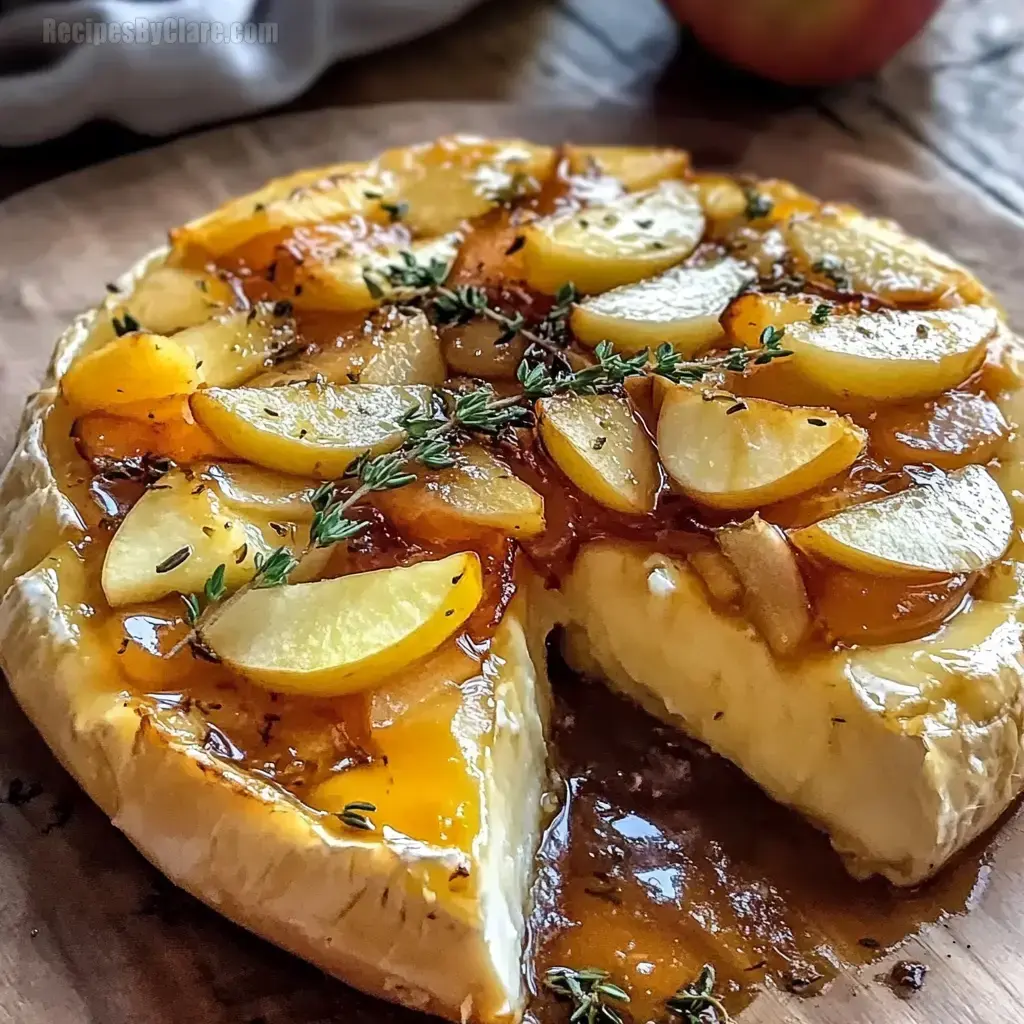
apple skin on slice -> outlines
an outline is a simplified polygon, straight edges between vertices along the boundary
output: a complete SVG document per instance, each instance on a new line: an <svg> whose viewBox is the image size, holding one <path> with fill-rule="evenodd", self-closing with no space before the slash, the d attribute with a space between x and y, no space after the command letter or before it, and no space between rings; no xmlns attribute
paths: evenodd
<svg viewBox="0 0 1024 1024"><path fill-rule="evenodd" d="M1012 511L1002 491L985 468L973 465L946 475L933 485L918 486L881 499L849 507L813 525L789 532L790 540L805 553L857 571L879 576L896 576L926 582L956 574L979 572L997 561L1009 545L1013 528Z"/></svg>
<svg viewBox="0 0 1024 1024"><path fill-rule="evenodd" d="M327 479L339 477L357 457L369 450L374 455L399 448L407 435L398 420L412 409L421 411L430 407L431 389L425 386L335 385L316 381L268 388L208 389L192 395L192 408L197 420L227 448L249 462L286 473Z"/></svg>
<svg viewBox="0 0 1024 1024"><path fill-rule="evenodd" d="M628 194L610 203L535 221L524 228L523 256L528 285L552 296L568 281L584 294L598 293L654 275L682 261L693 252L702 237L705 219L695 190L680 181L664 181L651 190Z"/></svg>
<svg viewBox="0 0 1024 1024"><path fill-rule="evenodd" d="M483 593L480 560L475 552L463 552L440 559L309 583L250 590L223 609L203 631L203 639L226 664L239 673L272 690L321 697L336 696L368 689L432 652L456 632L478 605Z"/></svg>
<svg viewBox="0 0 1024 1024"><path fill-rule="evenodd" d="M618 351L633 353L646 349L653 351L661 342L669 342L687 359L719 340L723 333L719 318L731 300L757 277L752 267L728 257L716 263L700 266L674 267L657 277L621 287L584 300L574 310L571 316L571 326L578 339L588 345L595 346L603 340L611 341Z"/></svg>
<svg viewBox="0 0 1024 1024"><path fill-rule="evenodd" d="M646 433L634 417L628 399L613 395L586 395L564 394L538 400L537 414L540 437L554 462L579 488L603 505L618 511L636 514L648 513L653 509L661 478L656 453Z"/></svg>
<svg viewBox="0 0 1024 1024"><path fill-rule="evenodd" d="M827 408L791 407L760 399L740 400L731 395L677 385L667 392L662 401L656 440L662 463L674 482L693 500L712 507L733 510L759 507L803 493L850 466L863 449L868 434L848 419Z"/></svg>
<svg viewBox="0 0 1024 1024"><path fill-rule="evenodd" d="M835 394L842 394L882 402L937 395L962 383L983 363L990 340L996 335L1000 322L996 310L987 307L971 306L956 309L921 312L885 310L853 316L829 316L822 325L807 321L793 322L786 327L782 345L793 353L792 370L804 379Z"/></svg>

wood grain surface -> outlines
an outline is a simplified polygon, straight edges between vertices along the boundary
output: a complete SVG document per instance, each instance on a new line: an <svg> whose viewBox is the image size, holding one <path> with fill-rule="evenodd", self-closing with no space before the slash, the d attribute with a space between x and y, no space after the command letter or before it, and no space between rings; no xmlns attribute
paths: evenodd
<svg viewBox="0 0 1024 1024"><path fill-rule="evenodd" d="M382 148L457 129L528 135L539 140L656 141L687 146L700 164L744 168L792 179L813 191L892 216L966 262L1003 295L1017 324L1024 323L1024 295L1016 285L1024 269L1024 226L1007 215L991 195L973 189L943 160L907 139L887 132L867 142L813 115L784 115L756 128L699 119L671 119L623 108L560 111L480 104L425 104L307 113L213 131L40 186L0 204L0 232L6 251L0 279L0 448L9 451L23 395L39 379L57 334L73 315L99 299L105 282L161 241L167 228L272 175L330 160L368 156ZM417 1018L368 999L242 932L162 880L63 774L4 690L0 697L0 1022L7 1024L359 1024L386 1020L410 1024ZM768 990L742 1014L743 1024L1019 1024L1024 1016L1024 928L1024 832L1012 814L987 849L968 913L930 924L900 951L859 972L847 972L820 997L805 1000ZM921 960L932 969L924 991L905 1003L875 978L898 956Z"/></svg>

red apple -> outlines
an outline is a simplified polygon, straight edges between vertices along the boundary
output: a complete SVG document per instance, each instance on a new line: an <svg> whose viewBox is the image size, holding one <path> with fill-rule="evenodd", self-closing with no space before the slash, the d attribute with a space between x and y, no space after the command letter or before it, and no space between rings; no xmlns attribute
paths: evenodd
<svg viewBox="0 0 1024 1024"><path fill-rule="evenodd" d="M787 84L804 86L831 84L875 72L920 30L941 4L941 0L665 0L669 7L705 47L726 61L767 78Z"/></svg>

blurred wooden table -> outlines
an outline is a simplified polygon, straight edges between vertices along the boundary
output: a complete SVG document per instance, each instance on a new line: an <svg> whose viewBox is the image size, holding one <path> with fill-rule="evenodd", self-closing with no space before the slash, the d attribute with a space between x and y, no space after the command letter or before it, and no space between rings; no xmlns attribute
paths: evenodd
<svg viewBox="0 0 1024 1024"><path fill-rule="evenodd" d="M291 110L405 100L493 100L570 105L628 102L668 112L712 114L757 123L795 111L812 111L860 138L887 132L911 136L1011 210L1024 216L1024 4L1019 0L948 0L933 24L875 80L821 93L775 88L724 67L698 50L656 0L491 0L462 20L421 40L332 68ZM93 125L56 142L26 150L0 150L0 198L63 173L153 144L150 140L110 125Z"/></svg>

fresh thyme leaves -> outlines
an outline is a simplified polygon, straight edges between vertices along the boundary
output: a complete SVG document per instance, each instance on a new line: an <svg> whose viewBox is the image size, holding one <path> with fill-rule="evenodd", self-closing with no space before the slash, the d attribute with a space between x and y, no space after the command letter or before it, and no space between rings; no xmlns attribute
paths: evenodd
<svg viewBox="0 0 1024 1024"><path fill-rule="evenodd" d="M827 254L812 264L812 270L823 275L830 280L837 291L846 292L850 291L852 286L851 280L844 267L843 261L833 254Z"/></svg>
<svg viewBox="0 0 1024 1024"><path fill-rule="evenodd" d="M362 831L375 831L375 826L367 815L377 811L377 806L371 802L363 801L352 801L347 803L337 815L341 822L350 828Z"/></svg>
<svg viewBox="0 0 1024 1024"><path fill-rule="evenodd" d="M125 311L123 318L119 320L116 316L112 318L112 325L115 332L116 336L120 337L130 333L138 332L142 330L141 324L129 312Z"/></svg>
<svg viewBox="0 0 1024 1024"><path fill-rule="evenodd" d="M784 330L768 326L762 333L759 347L754 349L738 348L700 360L686 360L668 343L659 344L652 357L647 349L629 357L624 357L615 352L610 342L601 342L594 350L598 363L570 374L553 373L543 364L530 365L526 359L519 366L517 376L525 397L532 400L560 393L597 394L616 389L626 379L648 373L666 378L676 383L694 383L717 371L744 372L754 365L764 365L778 358L790 356L791 352L781 346Z"/></svg>
<svg viewBox="0 0 1024 1024"><path fill-rule="evenodd" d="M744 190L746 200L745 215L748 220L760 219L769 216L774 208L774 203L771 198L758 191L755 187L749 187Z"/></svg>
<svg viewBox="0 0 1024 1024"><path fill-rule="evenodd" d="M219 564L206 582L204 588L204 595L205 599L208 604L213 604L219 601L224 595L226 591L225 575L226 567L224 564Z"/></svg>
<svg viewBox="0 0 1024 1024"><path fill-rule="evenodd" d="M821 303L816 306L811 315L810 322L816 326L823 326L827 323L833 307L826 303Z"/></svg>
<svg viewBox="0 0 1024 1024"><path fill-rule="evenodd" d="M283 585L287 581L289 574L298 566L298 560L289 548L281 547L275 549L266 556L259 552L254 556L255 574L252 580L252 588L257 589L274 587Z"/></svg>
<svg viewBox="0 0 1024 1024"><path fill-rule="evenodd" d="M199 599L194 595L180 595L185 605L185 619L188 625L195 626L199 619L202 610Z"/></svg>
<svg viewBox="0 0 1024 1024"><path fill-rule="evenodd" d="M447 325L464 324L477 317L484 317L500 325L504 329L495 342L502 345L521 335L529 343L558 356L566 342L566 321L577 296L576 290L570 282L560 288L551 311L535 329L528 329L521 313L507 314L490 304L486 292L477 286L463 285L450 288L444 284L451 266L445 261L435 258L426 263L419 262L413 253L403 249L398 255L399 261L382 268L364 268L363 280L372 298L379 300L386 299L390 293L398 293L406 300L421 299L436 323Z"/></svg>
<svg viewBox="0 0 1024 1024"><path fill-rule="evenodd" d="M669 1012L681 1019L682 1024L730 1024L731 1018L715 991L716 975L713 965L705 964L694 981L678 990L665 1004Z"/></svg>
<svg viewBox="0 0 1024 1024"><path fill-rule="evenodd" d="M572 1002L573 1011L570 1017L570 1024L583 1021L587 1024L623 1024L619 1011L610 1005L607 1000L629 1004L630 998L622 988L610 981L608 972L592 968L577 970L566 967L554 967L547 971L543 980L544 985L557 996Z"/></svg>

